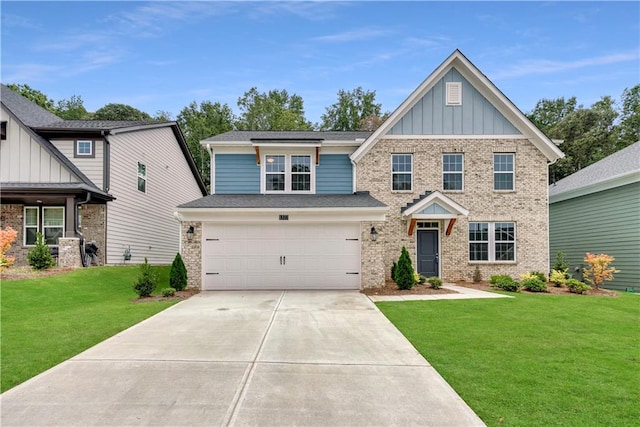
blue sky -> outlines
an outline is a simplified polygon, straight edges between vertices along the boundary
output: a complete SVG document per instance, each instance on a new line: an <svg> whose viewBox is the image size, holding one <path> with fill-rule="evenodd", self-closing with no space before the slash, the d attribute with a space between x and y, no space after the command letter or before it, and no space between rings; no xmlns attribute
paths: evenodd
<svg viewBox="0 0 640 427"><path fill-rule="evenodd" d="M225 102L238 114L237 99L254 85L261 91L281 89L303 96L307 119L317 123L326 107L335 102L337 90L359 87L375 91L384 111L392 111L457 47L524 112L530 111L539 99L576 96L586 107L607 94L619 99L623 90L640 83L640 2L212 2L1 2L1 79L3 83L25 83L57 100L79 94L90 112L108 103L125 103L152 114L161 109L176 115L192 101Z"/></svg>

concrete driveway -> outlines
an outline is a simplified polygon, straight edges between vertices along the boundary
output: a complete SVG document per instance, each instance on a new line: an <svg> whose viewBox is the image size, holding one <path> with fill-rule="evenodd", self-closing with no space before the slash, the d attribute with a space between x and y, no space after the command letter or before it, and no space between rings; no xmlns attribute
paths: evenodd
<svg viewBox="0 0 640 427"><path fill-rule="evenodd" d="M1 398L1 426L126 426L130 425L177 426L253 425L270 426L301 425L332 426L387 426L391 425L454 426L484 425L469 407L381 313L367 297L356 291L254 291L250 292L203 292L162 312L3 394Z"/></svg>

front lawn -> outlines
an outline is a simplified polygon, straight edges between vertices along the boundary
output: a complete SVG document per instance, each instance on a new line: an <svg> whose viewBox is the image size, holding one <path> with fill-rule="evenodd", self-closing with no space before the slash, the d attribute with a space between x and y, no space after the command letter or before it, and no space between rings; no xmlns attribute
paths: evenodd
<svg viewBox="0 0 640 427"><path fill-rule="evenodd" d="M637 425L640 413L640 295L622 294L616 298L516 294L514 299L392 302L381 302L376 304L482 419L488 426L593 426L600 425L623 426Z"/></svg>
<svg viewBox="0 0 640 427"><path fill-rule="evenodd" d="M0 314L1 346L0 352L1 392L8 389L67 359L174 304L177 301L162 301L138 303L131 302L137 297L131 286L139 274L139 266L120 267L96 267L81 269L55 276L20 280L1 280ZM159 289L168 286L169 266L153 267L159 274Z"/></svg>

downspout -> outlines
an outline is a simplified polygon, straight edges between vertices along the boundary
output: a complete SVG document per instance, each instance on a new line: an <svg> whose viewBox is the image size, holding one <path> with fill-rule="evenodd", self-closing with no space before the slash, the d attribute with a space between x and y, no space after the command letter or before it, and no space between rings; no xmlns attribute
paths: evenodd
<svg viewBox="0 0 640 427"><path fill-rule="evenodd" d="M357 166L356 162L352 159L350 159L350 161L352 165L352 192L354 195L357 191Z"/></svg>
<svg viewBox="0 0 640 427"><path fill-rule="evenodd" d="M551 252L550 231L550 207L549 188L549 184L547 184L547 239L548 244L547 259L547 270L550 271L551 263L551 255L550 250ZM556 163L560 158L556 158L556 159L547 163L547 168L546 172L547 176L547 183L549 182L549 170L550 166ZM554 184L555 186L555 181Z"/></svg>
<svg viewBox="0 0 640 427"><path fill-rule="evenodd" d="M84 239L84 235L80 232L78 227L79 219L79 208L80 206L88 203L91 199L91 193L87 192L85 201L76 202L75 207L75 221L74 230L76 234L80 236L80 250L82 266L87 267L85 258Z"/></svg>
<svg viewBox="0 0 640 427"><path fill-rule="evenodd" d="M103 190L108 193L110 185L110 142L108 138L109 131L101 131L104 141L103 168Z"/></svg>

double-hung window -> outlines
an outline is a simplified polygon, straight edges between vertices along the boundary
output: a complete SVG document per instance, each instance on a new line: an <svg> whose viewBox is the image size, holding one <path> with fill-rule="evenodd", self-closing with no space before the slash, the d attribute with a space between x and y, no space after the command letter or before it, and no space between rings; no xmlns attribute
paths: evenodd
<svg viewBox="0 0 640 427"><path fill-rule="evenodd" d="M410 154L392 154L392 191L412 191L413 161L413 156Z"/></svg>
<svg viewBox="0 0 640 427"><path fill-rule="evenodd" d="M137 186L138 190L142 192L146 192L147 171L146 166L145 164L138 162L137 165Z"/></svg>
<svg viewBox="0 0 640 427"><path fill-rule="evenodd" d="M463 191L463 154L443 154L443 190L452 191Z"/></svg>
<svg viewBox="0 0 640 427"><path fill-rule="evenodd" d="M313 191L313 168L311 155L296 154L298 155L266 155L264 159L264 191L268 193L279 192L289 193L290 192L306 192L308 193Z"/></svg>
<svg viewBox="0 0 640 427"><path fill-rule="evenodd" d="M36 233L40 231L43 235L43 241L48 245L58 245L58 238L64 237L64 207L24 207L24 245L30 246L36 244L37 238Z"/></svg>
<svg viewBox="0 0 640 427"><path fill-rule="evenodd" d="M510 191L514 190L514 154L509 153L507 154L494 154L494 190L499 191Z"/></svg>
<svg viewBox="0 0 640 427"><path fill-rule="evenodd" d="M516 246L515 233L516 228L514 222L471 222L469 225L469 261L475 261L498 262L510 262L515 261Z"/></svg>

